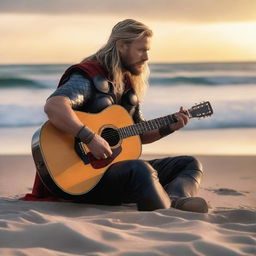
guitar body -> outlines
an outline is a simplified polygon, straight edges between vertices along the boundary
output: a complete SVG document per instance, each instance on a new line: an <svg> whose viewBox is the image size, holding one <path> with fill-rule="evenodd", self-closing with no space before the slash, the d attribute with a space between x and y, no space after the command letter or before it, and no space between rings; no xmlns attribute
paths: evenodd
<svg viewBox="0 0 256 256"><path fill-rule="evenodd" d="M50 191L61 198L70 200L82 198L88 192L98 183L110 165L116 162L126 160L137 159L141 154L141 143L139 135L132 136L124 139L116 139L112 143L111 148L114 156L106 160L98 160L93 157L86 145L80 142L76 142L73 136L63 132L56 128L48 120L34 135L32 139L32 153L37 170L42 181ZM101 135L104 131L107 137L109 130L116 129L135 124L127 111L122 107L118 105L113 105L96 114L74 111L82 123L88 127L97 134Z"/></svg>
<svg viewBox="0 0 256 256"><path fill-rule="evenodd" d="M86 145L73 136L59 130L48 121L33 135L32 142L32 152L35 164L40 177L45 186L53 193L59 197L64 199L73 200L82 199L86 193L93 189L100 180L111 164L122 161L136 159L141 155L142 148L139 134L144 134L145 132L161 128L176 122L177 120L174 114L159 118L134 124L133 119L125 109L119 105L113 105L96 114L87 113L75 111L77 116L83 124L102 137L108 142L113 152L112 156L104 160L97 160L88 149ZM210 102L207 101L196 105L187 110L186 114L191 118L195 117L199 118L203 117L210 116L213 112Z"/></svg>

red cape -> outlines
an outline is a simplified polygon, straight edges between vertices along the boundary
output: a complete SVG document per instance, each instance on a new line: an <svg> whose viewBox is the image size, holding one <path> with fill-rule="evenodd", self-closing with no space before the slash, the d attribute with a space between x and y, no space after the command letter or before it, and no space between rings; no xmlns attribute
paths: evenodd
<svg viewBox="0 0 256 256"><path fill-rule="evenodd" d="M90 79L92 79L95 75L99 74L104 77L107 77L107 71L100 65L95 61L89 61L91 62L87 62L79 64L74 65L68 68L63 75L60 80L58 87L65 83L69 78L72 73L79 70L79 71L83 73ZM33 187L32 192L25 195L24 197L20 198L20 200L33 201L63 201L48 190L41 180L37 172L36 174Z"/></svg>
<svg viewBox="0 0 256 256"><path fill-rule="evenodd" d="M107 72L98 62L94 61L91 61L87 62L74 65L68 68L63 75L60 80L58 87L65 83L69 78L72 73L76 71L79 71L83 73L90 79L91 79L96 75L100 75L106 78L107 78ZM63 201L48 190L41 180L37 172L35 178L35 179L33 187L32 192L25 195L24 197L20 198L20 200L35 201ZM126 88L130 88L131 84L129 79L127 79L126 84Z"/></svg>

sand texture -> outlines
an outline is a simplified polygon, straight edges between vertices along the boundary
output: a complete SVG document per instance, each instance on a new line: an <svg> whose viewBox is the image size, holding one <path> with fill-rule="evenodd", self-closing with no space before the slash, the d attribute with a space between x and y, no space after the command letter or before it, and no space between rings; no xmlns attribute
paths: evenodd
<svg viewBox="0 0 256 256"><path fill-rule="evenodd" d="M205 167L205 175L199 195L205 198L209 203L211 208L208 214L203 214L179 211L172 208L150 212L138 212L134 204L119 206L105 206L67 203L45 202L30 202L17 200L20 196L30 191L33 182L35 169L30 156L2 156L0 158L0 255L34 255L39 256L56 255L121 256L192 255L220 256L225 255L256 255L256 193L255 178L256 158L251 156L198 156ZM146 155L144 159L157 157Z"/></svg>

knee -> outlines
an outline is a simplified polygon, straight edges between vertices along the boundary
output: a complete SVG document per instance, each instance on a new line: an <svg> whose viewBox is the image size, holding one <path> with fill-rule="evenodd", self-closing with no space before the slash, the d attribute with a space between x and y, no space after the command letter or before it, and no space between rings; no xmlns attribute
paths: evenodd
<svg viewBox="0 0 256 256"><path fill-rule="evenodd" d="M151 179L152 177L155 178L157 177L157 173L155 169L146 162L142 160L134 160L132 164L133 170L137 177L139 177L145 179L149 178Z"/></svg>
<svg viewBox="0 0 256 256"><path fill-rule="evenodd" d="M192 156L184 156L185 159L183 160L186 161L186 165L188 169L195 170L197 170L203 173L203 167L201 162L196 158Z"/></svg>

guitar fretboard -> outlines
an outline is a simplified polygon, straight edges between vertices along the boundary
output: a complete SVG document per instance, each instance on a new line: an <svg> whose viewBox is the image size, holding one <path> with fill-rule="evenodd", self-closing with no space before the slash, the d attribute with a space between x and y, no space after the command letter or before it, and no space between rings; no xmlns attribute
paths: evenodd
<svg viewBox="0 0 256 256"><path fill-rule="evenodd" d="M149 131L161 128L171 124L177 122L177 120L174 114L170 115L158 118L147 121L142 122L132 125L124 127L118 129L118 132L121 139L136 135L142 134L148 131Z"/></svg>

